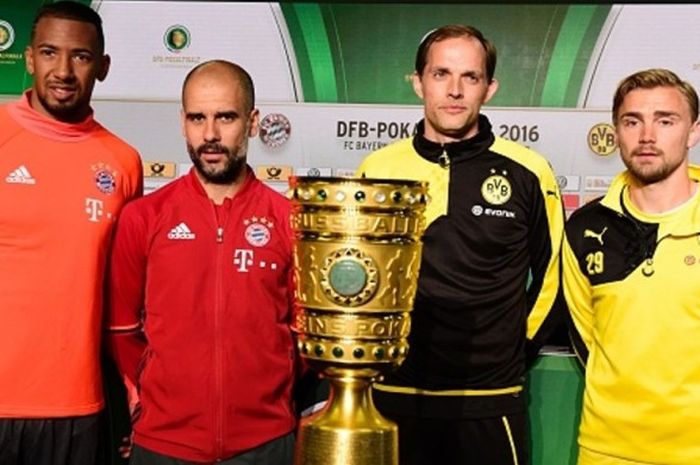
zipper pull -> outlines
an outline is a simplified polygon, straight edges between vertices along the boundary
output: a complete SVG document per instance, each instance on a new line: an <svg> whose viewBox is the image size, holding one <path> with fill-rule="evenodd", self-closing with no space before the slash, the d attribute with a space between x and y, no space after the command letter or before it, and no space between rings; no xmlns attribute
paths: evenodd
<svg viewBox="0 0 700 465"><path fill-rule="evenodd" d="M223 241L223 227L217 227L217 243L222 243Z"/></svg>
<svg viewBox="0 0 700 465"><path fill-rule="evenodd" d="M443 149L443 153L438 157L438 164L443 168L448 168L450 164L450 159L445 149Z"/></svg>

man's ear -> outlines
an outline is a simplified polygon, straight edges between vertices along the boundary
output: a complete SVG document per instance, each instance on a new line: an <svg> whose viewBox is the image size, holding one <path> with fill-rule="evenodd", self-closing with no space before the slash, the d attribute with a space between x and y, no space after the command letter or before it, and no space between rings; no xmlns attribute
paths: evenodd
<svg viewBox="0 0 700 465"><path fill-rule="evenodd" d="M687 144L687 148L689 149L693 147L697 144L700 139L700 122L696 121L693 124L690 131Z"/></svg>
<svg viewBox="0 0 700 465"><path fill-rule="evenodd" d="M33 76L35 71L34 66L33 54L33 50L31 46L27 46L24 53L25 57L25 67L28 74Z"/></svg>
<svg viewBox="0 0 700 465"><path fill-rule="evenodd" d="M258 134L259 126L259 110L256 108L251 111L249 119L248 137L254 137Z"/></svg>
<svg viewBox="0 0 700 465"><path fill-rule="evenodd" d="M488 85L486 94L484 99L483 104L487 103L495 94L499 88L499 84L498 80L494 79L492 79L490 83Z"/></svg>
<svg viewBox="0 0 700 465"><path fill-rule="evenodd" d="M424 98L422 86L422 79L420 75L416 72L414 72L411 76L413 89L417 96L422 100Z"/></svg>
<svg viewBox="0 0 700 465"><path fill-rule="evenodd" d="M184 108L180 108L180 118L181 130L183 137L187 138L185 129L186 115Z"/></svg>
<svg viewBox="0 0 700 465"><path fill-rule="evenodd" d="M101 57L100 66L96 78L101 82L105 80L108 74L111 62L110 56L105 54Z"/></svg>

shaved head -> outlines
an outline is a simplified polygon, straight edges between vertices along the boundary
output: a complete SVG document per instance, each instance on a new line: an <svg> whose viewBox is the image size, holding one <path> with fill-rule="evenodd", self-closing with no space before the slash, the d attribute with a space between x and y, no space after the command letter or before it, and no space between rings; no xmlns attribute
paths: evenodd
<svg viewBox="0 0 700 465"><path fill-rule="evenodd" d="M183 83L182 92L182 103L185 107L186 92L192 78L198 78L202 77L225 80L230 80L240 86L244 100L244 107L247 113L253 110L255 103L255 96L253 82L250 76L243 68L236 64L225 60L213 60L199 64L188 73Z"/></svg>

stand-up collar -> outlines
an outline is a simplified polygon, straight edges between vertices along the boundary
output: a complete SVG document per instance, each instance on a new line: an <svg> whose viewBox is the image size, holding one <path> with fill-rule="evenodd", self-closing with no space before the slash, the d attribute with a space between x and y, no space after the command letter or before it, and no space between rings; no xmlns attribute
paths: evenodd
<svg viewBox="0 0 700 465"><path fill-rule="evenodd" d="M257 179L252 168L248 165L245 166L247 172L242 185L231 200L235 199L241 196L245 196L251 189ZM192 166L188 174L188 182L191 188L199 195L208 199L208 196L196 172L196 168Z"/></svg>
<svg viewBox="0 0 700 465"><path fill-rule="evenodd" d="M631 216L624 206L624 200L625 191L632 182L632 176L627 169L617 175L613 180L608 190L600 202L600 204L615 212L624 216ZM695 211L692 216L688 221L680 223L674 231L674 234L697 234L700 230L700 211ZM689 163L688 170L688 175L692 181L700 183L700 166Z"/></svg>
<svg viewBox="0 0 700 465"><path fill-rule="evenodd" d="M451 163L456 163L465 160L486 150L493 144L495 137L492 132L492 127L488 118L480 113L478 121L478 133L474 136L464 140L443 144L431 141L424 137L425 129L425 121L421 120L417 126L417 132L413 139L413 147L423 158L433 163L437 163L440 156L444 153L448 155Z"/></svg>
<svg viewBox="0 0 700 465"><path fill-rule="evenodd" d="M29 131L42 136L56 140L61 140L69 142L84 139L90 136L100 125L94 119L92 109L88 116L82 121L78 123L64 123L48 117L32 108L30 104L31 90L27 90L20 99L9 103L7 107L10 114L22 127Z"/></svg>

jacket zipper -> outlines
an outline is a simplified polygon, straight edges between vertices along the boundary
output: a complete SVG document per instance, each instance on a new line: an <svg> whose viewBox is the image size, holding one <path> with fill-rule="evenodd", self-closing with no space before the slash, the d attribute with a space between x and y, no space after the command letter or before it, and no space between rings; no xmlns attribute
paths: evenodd
<svg viewBox="0 0 700 465"><path fill-rule="evenodd" d="M447 153L446 149L443 148L443 152L442 153L438 158L438 163L441 167L446 169L449 168L451 161L448 154Z"/></svg>
<svg viewBox="0 0 700 465"><path fill-rule="evenodd" d="M656 240L653 248L647 247L644 252L644 257L641 272L646 277L650 277L655 273L654 266L654 255L660 244L664 240L670 237L678 238L681 239L696 236L700 237L700 233L693 233L681 235L677 235L669 233ZM640 226L632 219L626 215L616 211L616 215L624 220L632 223L638 233L641 232Z"/></svg>
<svg viewBox="0 0 700 465"><path fill-rule="evenodd" d="M700 236L700 233L693 233L682 235L677 235L670 233L662 237L657 240L655 244L654 251L647 250L645 254L645 261L642 269L642 273L645 277L649 277L653 275L655 271L654 268L654 255L660 244L664 239L671 238L684 239L696 236L696 237Z"/></svg>
<svg viewBox="0 0 700 465"><path fill-rule="evenodd" d="M223 401L223 372L222 361L223 359L221 341L222 341L221 328L221 322L223 303L223 267L224 249L223 245L224 239L224 227L228 216L222 209L218 209L212 202L214 217L216 228L216 236L215 287L214 324L214 354L215 390L214 394L215 404L214 412L215 432L215 456L219 462L223 455L223 412L224 408ZM219 217L219 213L222 213L223 219Z"/></svg>

